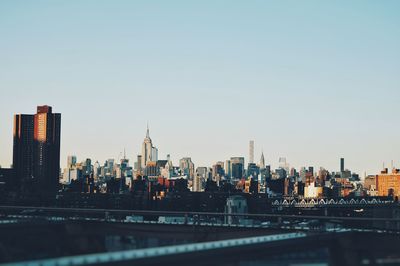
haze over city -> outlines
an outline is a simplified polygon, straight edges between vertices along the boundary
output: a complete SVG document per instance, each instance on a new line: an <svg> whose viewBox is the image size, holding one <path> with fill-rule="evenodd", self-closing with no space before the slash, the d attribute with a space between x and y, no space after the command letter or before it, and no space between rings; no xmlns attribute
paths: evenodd
<svg viewBox="0 0 400 266"><path fill-rule="evenodd" d="M12 163L12 139L13 115L17 113L34 113L36 105L51 104L55 112L62 113L61 166L65 166L67 155L77 155L80 161L89 158L103 162L109 158L117 158L124 148L132 162L140 152L148 121L152 140L159 150L160 159L170 153L173 161L189 155L197 166L206 166L233 156L248 156L248 140L255 140L255 159L258 160L263 149L267 163L277 167L279 157L286 157L291 166L322 166L331 170L339 169L339 157L346 157L346 166L361 175L378 173L383 163L400 165L398 133L400 129L398 102L400 98L400 22L398 1L377 2L373 1L298 2L294 1L271 2L255 1L243 3L203 1L197 3L180 1L135 2L131 1L106 2L98 1L48 1L34 2L2 1L0 5L0 148L0 165L7 167Z"/></svg>

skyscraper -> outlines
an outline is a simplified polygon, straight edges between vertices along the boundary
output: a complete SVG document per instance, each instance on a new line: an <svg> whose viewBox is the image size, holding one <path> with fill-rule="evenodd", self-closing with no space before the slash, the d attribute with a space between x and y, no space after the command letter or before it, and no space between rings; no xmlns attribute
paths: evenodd
<svg viewBox="0 0 400 266"><path fill-rule="evenodd" d="M253 178L258 179L258 176L260 172L260 168L254 163L249 163L248 165L247 172L247 176L245 177L249 177Z"/></svg>
<svg viewBox="0 0 400 266"><path fill-rule="evenodd" d="M250 140L249 145L249 163L254 163L254 141L252 140Z"/></svg>
<svg viewBox="0 0 400 266"><path fill-rule="evenodd" d="M231 176L231 162L230 160L226 160L225 165L225 173L226 177L230 178Z"/></svg>
<svg viewBox="0 0 400 266"><path fill-rule="evenodd" d="M14 117L13 144L13 166L15 173L16 180L12 183L17 187L24 191L28 189L29 184L33 177L33 148L34 116L25 114L15 114Z"/></svg>
<svg viewBox="0 0 400 266"><path fill-rule="evenodd" d="M265 167L265 160L263 152L262 151L262 155L261 156L259 165L260 169L264 169Z"/></svg>
<svg viewBox="0 0 400 266"><path fill-rule="evenodd" d="M142 155L137 155L137 160L134 164L134 169L136 170L137 174L140 174L142 170Z"/></svg>
<svg viewBox="0 0 400 266"><path fill-rule="evenodd" d="M241 179L243 176L244 172L244 168L245 162L243 157L231 157L230 161L231 163L231 175L233 179Z"/></svg>
<svg viewBox="0 0 400 266"><path fill-rule="evenodd" d="M345 169L344 164L344 158L341 158L340 161L340 172L343 173Z"/></svg>
<svg viewBox="0 0 400 266"><path fill-rule="evenodd" d="M218 176L219 177L225 176L224 166L224 162L218 161L220 162L218 162L212 166L212 176L214 179Z"/></svg>
<svg viewBox="0 0 400 266"><path fill-rule="evenodd" d="M18 114L14 116L14 136L13 159L13 166L16 172L16 176L23 192L34 188L37 192L46 193L55 193L59 182L60 168L60 142L61 120L61 114L56 113L52 113L52 107L46 105L37 107L37 113L33 115Z"/></svg>
<svg viewBox="0 0 400 266"><path fill-rule="evenodd" d="M71 167L76 165L77 161L77 157L73 155L71 155L67 157L67 167Z"/></svg>
<svg viewBox="0 0 400 266"><path fill-rule="evenodd" d="M146 136L142 144L141 165L143 170L146 166L148 162L153 161L157 161L158 154L158 150L157 148L153 146L152 141L149 134L149 129L147 125L147 129Z"/></svg>
<svg viewBox="0 0 400 266"><path fill-rule="evenodd" d="M181 171L181 175L185 175L189 178L187 179L193 180L195 173L194 163L192 161L190 157L185 157L181 159L180 158L179 165Z"/></svg>
<svg viewBox="0 0 400 266"><path fill-rule="evenodd" d="M270 165L266 165L265 168L265 177L266 181L271 180L272 176L271 171L271 167Z"/></svg>
<svg viewBox="0 0 400 266"><path fill-rule="evenodd" d="M67 157L67 166L64 170L63 173L63 177L61 181L64 184L70 184L72 180L76 180L79 179L82 173L82 170L77 168L77 157L73 155Z"/></svg>
<svg viewBox="0 0 400 266"><path fill-rule="evenodd" d="M208 174L207 176L208 171L207 167L197 167L196 170L196 175L201 177L202 180L207 180L208 178Z"/></svg>
<svg viewBox="0 0 400 266"><path fill-rule="evenodd" d="M200 175L196 174L193 180L193 184L192 191L195 192L201 192L202 190L202 177Z"/></svg>
<svg viewBox="0 0 400 266"><path fill-rule="evenodd" d="M97 160L93 166L93 175L95 182L99 179L100 175L100 173L101 167L99 162Z"/></svg>
<svg viewBox="0 0 400 266"><path fill-rule="evenodd" d="M151 160L154 161L158 161L158 149L156 147L152 147Z"/></svg>
<svg viewBox="0 0 400 266"><path fill-rule="evenodd" d="M44 190L46 192L56 192L59 181L60 169L60 144L61 114L57 113L52 113L52 107L46 105L37 107L37 114L34 115L34 163L34 177L37 178L40 190Z"/></svg>

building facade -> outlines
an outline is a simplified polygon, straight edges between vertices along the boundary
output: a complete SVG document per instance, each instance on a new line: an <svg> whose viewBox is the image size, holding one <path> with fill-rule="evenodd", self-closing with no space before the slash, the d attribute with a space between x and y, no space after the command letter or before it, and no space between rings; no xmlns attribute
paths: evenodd
<svg viewBox="0 0 400 266"><path fill-rule="evenodd" d="M24 191L29 189L29 184L33 176L33 152L34 142L33 138L34 134L34 115L22 114L15 114L14 117L13 144L13 167L16 175L15 186Z"/></svg>
<svg viewBox="0 0 400 266"><path fill-rule="evenodd" d="M14 116L14 136L13 159L13 166L15 170L17 178L22 190L27 191L33 189L42 193L55 193L59 183L60 169L60 145L61 123L61 114L52 112L52 106L37 106L37 113L33 115L18 114Z"/></svg>
<svg viewBox="0 0 400 266"><path fill-rule="evenodd" d="M179 167L181 171L181 175L189 176L187 177L192 181L195 175L195 167L190 157L185 157L179 160Z"/></svg>
<svg viewBox="0 0 400 266"><path fill-rule="evenodd" d="M378 192L378 196L390 196L399 197L400 195L400 170L398 169L392 169L392 173L389 173L387 168L386 168L378 175L376 175L376 187Z"/></svg>
<svg viewBox="0 0 400 266"><path fill-rule="evenodd" d="M147 127L146 137L145 138L142 145L142 152L140 160L142 170L143 169L147 166L148 161L149 162L154 162L158 160L158 150L157 148L153 146L152 141L149 134L149 128Z"/></svg>
<svg viewBox="0 0 400 266"><path fill-rule="evenodd" d="M249 163L254 163L254 141L252 140L250 140L249 145Z"/></svg>

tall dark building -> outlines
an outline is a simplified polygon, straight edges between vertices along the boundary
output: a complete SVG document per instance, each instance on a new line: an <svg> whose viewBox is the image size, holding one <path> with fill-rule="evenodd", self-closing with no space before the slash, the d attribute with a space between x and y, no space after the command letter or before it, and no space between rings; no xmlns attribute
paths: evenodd
<svg viewBox="0 0 400 266"><path fill-rule="evenodd" d="M344 172L345 168L344 167L344 158L341 158L340 161L340 172Z"/></svg>
<svg viewBox="0 0 400 266"><path fill-rule="evenodd" d="M268 180L272 178L271 171L271 167L272 166L268 165L265 167L266 171L266 180Z"/></svg>
<svg viewBox="0 0 400 266"><path fill-rule="evenodd" d="M27 190L30 185L29 184L33 178L33 149L34 143L33 139L34 133L34 115L18 114L14 116L13 146L13 166L15 174L16 180L13 180L13 188L20 189L24 191Z"/></svg>
<svg viewBox="0 0 400 266"><path fill-rule="evenodd" d="M56 191L59 182L60 160L60 140L61 118L61 114L52 113L52 107L48 106L37 106L37 113L34 117L34 177L37 178L38 184L40 189L49 192Z"/></svg>
<svg viewBox="0 0 400 266"><path fill-rule="evenodd" d="M23 191L35 190L36 192L47 193L52 193L56 191L59 180L60 156L60 144L61 114L53 113L51 106L38 106L36 115L29 115L19 114L14 116L14 143L13 166L15 170L17 181Z"/></svg>

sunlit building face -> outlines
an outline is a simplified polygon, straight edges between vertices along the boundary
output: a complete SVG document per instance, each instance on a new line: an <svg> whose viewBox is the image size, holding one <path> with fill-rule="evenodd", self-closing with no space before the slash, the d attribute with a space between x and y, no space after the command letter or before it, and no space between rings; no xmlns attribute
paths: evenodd
<svg viewBox="0 0 400 266"><path fill-rule="evenodd" d="M47 113L40 113L35 115L35 140L41 142L46 142L47 120Z"/></svg>

